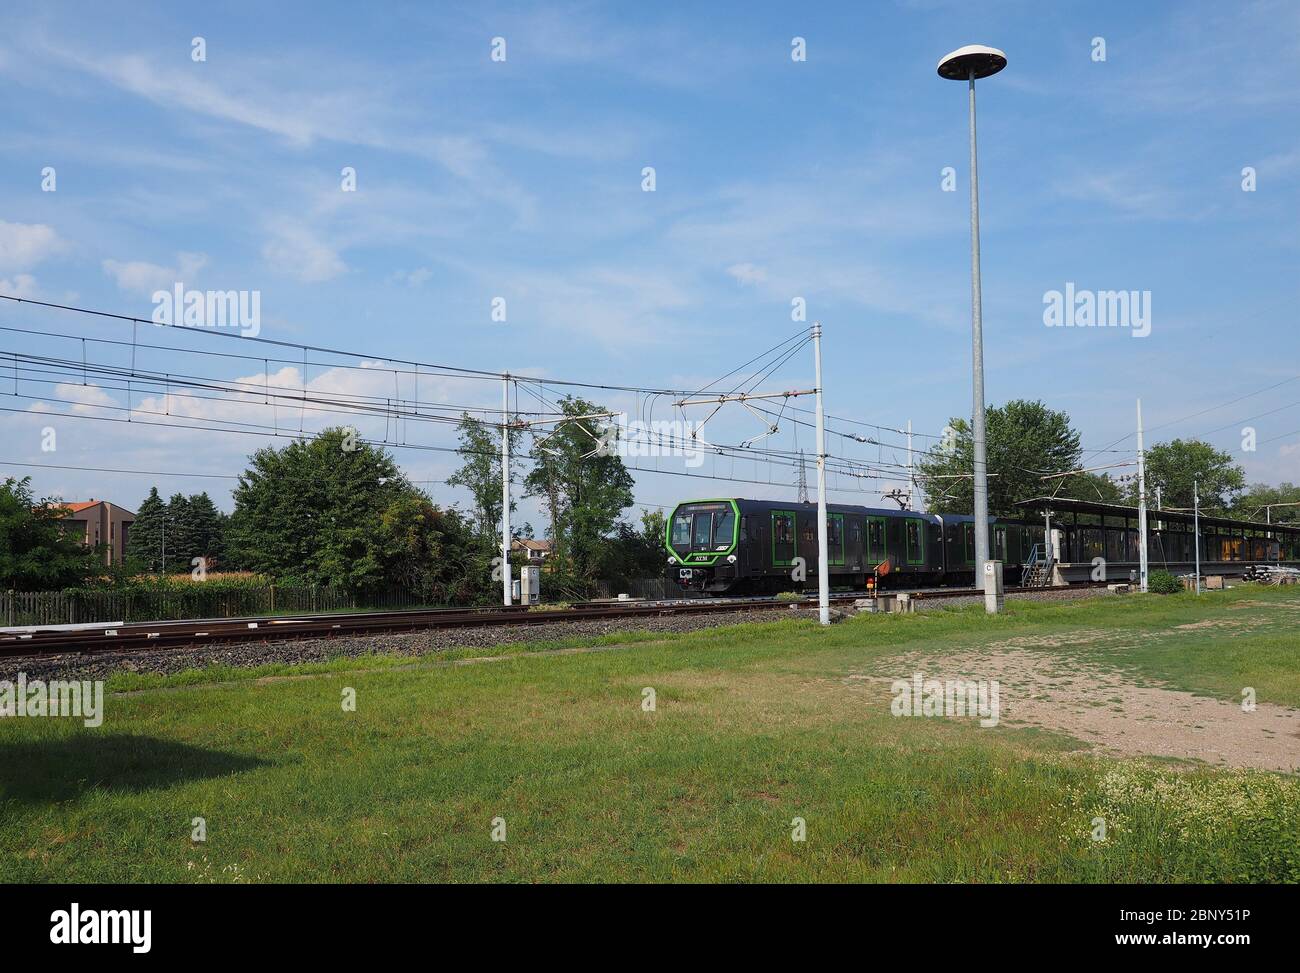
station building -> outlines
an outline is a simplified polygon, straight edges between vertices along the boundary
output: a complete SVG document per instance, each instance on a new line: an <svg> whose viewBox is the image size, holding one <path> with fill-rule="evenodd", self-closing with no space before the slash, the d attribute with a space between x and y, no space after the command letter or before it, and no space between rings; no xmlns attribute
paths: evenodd
<svg viewBox="0 0 1300 973"><path fill-rule="evenodd" d="M1148 570L1164 569L1180 575L1196 570L1196 523L1199 519L1200 573L1239 577L1250 565L1266 563L1300 567L1300 524L1271 524L1202 515L1197 519L1191 511L1147 508ZM1040 517L1051 536L1052 584L1090 581L1098 558L1105 560L1107 580L1122 582L1136 577L1139 566L1138 508L1101 502L1042 497L1018 502L1026 519Z"/></svg>

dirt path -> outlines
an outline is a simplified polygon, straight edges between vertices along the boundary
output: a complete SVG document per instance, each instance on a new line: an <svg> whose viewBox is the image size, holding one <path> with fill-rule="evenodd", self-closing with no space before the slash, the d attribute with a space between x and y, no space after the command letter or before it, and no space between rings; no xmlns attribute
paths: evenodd
<svg viewBox="0 0 1300 973"><path fill-rule="evenodd" d="M1049 638L1008 639L985 648L941 657L911 653L888 660L892 675L851 675L847 679L879 681L887 687L895 679L909 679L918 671L927 679L997 680L1000 685L1000 724L1006 726L1035 726L1066 733L1109 754L1197 760L1216 766L1245 767L1288 772L1300 772L1300 710L1259 702L1253 712L1245 712L1240 704L1164 688L1135 685L1129 675L1045 651L1055 646ZM1131 633L1091 632L1098 639L1131 637ZM1073 633L1070 642L1077 643L1082 633Z"/></svg>

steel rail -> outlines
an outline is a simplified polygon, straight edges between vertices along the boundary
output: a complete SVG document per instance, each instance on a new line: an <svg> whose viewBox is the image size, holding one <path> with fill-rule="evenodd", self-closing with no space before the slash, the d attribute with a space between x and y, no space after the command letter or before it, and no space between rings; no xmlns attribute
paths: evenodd
<svg viewBox="0 0 1300 973"><path fill-rule="evenodd" d="M89 653L115 653L192 647L200 645L282 641L491 626L522 626L631 618L817 607L815 596L795 602L766 597L642 601L623 603L585 603L562 609L530 610L524 606L477 608L452 608L319 614L285 617L268 616L219 619L170 620L118 625L94 625L75 630L42 630L35 626L30 633L8 632L0 634L0 658ZM877 592L879 598L906 593L918 601L983 596L976 587ZM832 594L831 601L841 603L871 596L866 592L840 593ZM1007 595L1069 589L1007 587Z"/></svg>

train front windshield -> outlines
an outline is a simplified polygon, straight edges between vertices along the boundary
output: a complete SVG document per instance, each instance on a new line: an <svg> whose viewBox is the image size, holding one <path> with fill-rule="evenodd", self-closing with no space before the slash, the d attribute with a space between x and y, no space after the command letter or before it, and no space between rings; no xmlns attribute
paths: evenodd
<svg viewBox="0 0 1300 973"><path fill-rule="evenodd" d="M734 530L734 512L729 504L708 503L684 505L678 508L673 517L671 536L671 546L679 553L724 551L732 545Z"/></svg>

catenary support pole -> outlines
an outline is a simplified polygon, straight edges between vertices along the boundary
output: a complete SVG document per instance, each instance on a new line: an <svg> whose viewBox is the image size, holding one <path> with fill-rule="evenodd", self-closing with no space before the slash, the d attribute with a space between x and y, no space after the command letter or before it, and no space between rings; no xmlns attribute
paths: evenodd
<svg viewBox="0 0 1300 973"><path fill-rule="evenodd" d="M1145 466L1141 401L1137 399L1137 451L1139 506L1139 554L1140 590L1145 594L1148 590L1148 572L1149 568L1147 536L1147 505L1145 475Z"/></svg>
<svg viewBox="0 0 1300 973"><path fill-rule="evenodd" d="M1050 509L1045 507L1044 511L1045 529L1043 551L1043 556L1046 562L1050 564L1054 557L1051 534L1051 513Z"/></svg>
<svg viewBox="0 0 1300 973"><path fill-rule="evenodd" d="M1199 511L1199 498L1198 481L1194 477L1194 534L1195 556L1195 589L1198 596L1201 592L1200 567Z"/></svg>
<svg viewBox="0 0 1300 973"><path fill-rule="evenodd" d="M509 374L503 374L502 396L501 463L502 475L502 527L501 566L503 585L503 604L509 607L512 603L512 581L510 559L511 537L510 514L511 499L510 490L509 401Z"/></svg>
<svg viewBox="0 0 1300 973"><path fill-rule="evenodd" d="M821 329L820 322L815 322L811 330L814 348L816 401L816 429L818 512L818 561L819 617L821 625L830 625L829 602L829 581L827 508L826 499L826 460L822 380Z"/></svg>
<svg viewBox="0 0 1300 973"><path fill-rule="evenodd" d="M915 509L914 494L915 479L914 474L912 422L909 418L907 425L908 474L908 509Z"/></svg>

